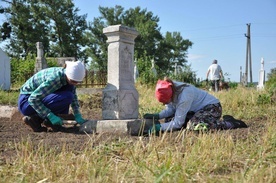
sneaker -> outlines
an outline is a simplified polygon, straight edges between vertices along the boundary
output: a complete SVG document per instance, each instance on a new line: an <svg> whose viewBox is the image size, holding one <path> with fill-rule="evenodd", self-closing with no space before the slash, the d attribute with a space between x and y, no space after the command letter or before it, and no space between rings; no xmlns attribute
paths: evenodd
<svg viewBox="0 0 276 183"><path fill-rule="evenodd" d="M223 118L223 120L228 122L232 123L233 126L232 129L241 128L246 128L248 127L243 121L235 119L233 116L229 115L224 115Z"/></svg>
<svg viewBox="0 0 276 183"><path fill-rule="evenodd" d="M39 116L35 115L31 116L24 116L22 119L24 123L30 127L31 127L34 132L44 132L48 130L46 128L41 126L42 121L43 121Z"/></svg>
<svg viewBox="0 0 276 183"><path fill-rule="evenodd" d="M203 131L201 132L205 131L208 131L208 124L203 122L202 123L198 123L194 128L193 130L196 131Z"/></svg>

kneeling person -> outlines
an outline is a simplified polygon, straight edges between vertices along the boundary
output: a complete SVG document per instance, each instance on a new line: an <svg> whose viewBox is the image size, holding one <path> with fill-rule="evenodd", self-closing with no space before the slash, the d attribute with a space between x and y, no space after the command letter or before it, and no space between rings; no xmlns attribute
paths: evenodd
<svg viewBox="0 0 276 183"><path fill-rule="evenodd" d="M185 83L181 82L173 81L168 78L163 79L165 80L158 80L155 91L155 95L158 101L164 104L167 107L159 113L155 114L145 114L144 117L146 119L162 119L172 117L170 121L166 121L162 124L157 124L150 129L149 132L150 133L162 131L172 131L179 130L182 128L187 128L191 130L198 130L221 129L226 129L243 128L248 126L242 121L236 119L229 115L224 116L222 121L221 118L222 112L222 107L219 100L214 96L205 91L195 87L195 86Z"/></svg>
<svg viewBox="0 0 276 183"><path fill-rule="evenodd" d="M20 112L24 115L23 120L27 125L31 127L33 131L37 132L46 131L46 127L42 127L41 123L45 122L46 126L48 125L52 127L60 127L63 123L63 119L58 116L60 114L68 114L70 105L71 105L74 115L76 122L80 124L84 123L86 120L83 119L79 109L79 105L77 96L76 91L76 85L84 80L85 74L85 67L83 63L79 61L73 62L66 61L65 67L53 67L41 70L31 77L26 82L20 89L20 93L18 101L18 108Z"/></svg>

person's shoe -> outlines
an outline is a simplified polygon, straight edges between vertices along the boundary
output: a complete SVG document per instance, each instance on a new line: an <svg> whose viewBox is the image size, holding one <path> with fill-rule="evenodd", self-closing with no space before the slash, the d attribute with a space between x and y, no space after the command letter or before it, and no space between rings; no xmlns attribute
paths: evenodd
<svg viewBox="0 0 276 183"><path fill-rule="evenodd" d="M246 128L248 127L243 121L235 119L233 116L229 115L224 115L223 118L224 121L229 122L234 126L230 129L242 128Z"/></svg>
<svg viewBox="0 0 276 183"><path fill-rule="evenodd" d="M24 116L22 119L24 123L30 127L31 127L34 132L44 132L48 130L46 128L41 126L42 121L43 121L39 116L35 115L31 116Z"/></svg>
<svg viewBox="0 0 276 183"><path fill-rule="evenodd" d="M47 128L47 131L53 132L57 132L62 130L62 126L58 125L54 125L47 119L45 119L42 124Z"/></svg>
<svg viewBox="0 0 276 183"><path fill-rule="evenodd" d="M193 130L196 131L202 131L200 132L208 131L208 124L203 122L202 123L198 123L194 128Z"/></svg>

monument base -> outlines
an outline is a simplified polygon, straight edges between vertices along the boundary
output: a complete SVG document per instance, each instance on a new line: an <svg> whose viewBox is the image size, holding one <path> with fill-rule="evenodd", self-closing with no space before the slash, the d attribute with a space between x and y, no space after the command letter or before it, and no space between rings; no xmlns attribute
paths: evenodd
<svg viewBox="0 0 276 183"><path fill-rule="evenodd" d="M145 135L147 134L149 129L155 124L159 123L159 121L154 121L150 119L130 119L126 120L97 120L99 121L93 120L89 121L80 126L80 132L87 133L103 133L107 132L112 133L127 133L128 135L137 136Z"/></svg>

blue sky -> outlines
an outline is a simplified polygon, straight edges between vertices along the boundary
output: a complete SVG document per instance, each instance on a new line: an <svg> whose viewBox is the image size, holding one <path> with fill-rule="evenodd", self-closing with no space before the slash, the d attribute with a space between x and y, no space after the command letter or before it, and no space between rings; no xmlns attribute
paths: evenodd
<svg viewBox="0 0 276 183"><path fill-rule="evenodd" d="M261 58L264 58L264 67L267 74L271 69L276 67L276 0L191 0L187 1L183 0L91 0L87 1L83 0L74 0L75 6L80 9L79 15L87 14L87 21L93 21L93 18L100 16L98 6L109 7L115 7L115 5L121 5L125 10L139 6L143 9L147 9L160 19L159 24L162 33L179 31L184 39L188 39L194 43L192 47L188 51L188 62L199 78L204 79L206 78L207 69L214 59L217 59L224 72L230 74L226 78L230 78L231 81L240 81L240 67L242 67L242 72L245 72L246 48L246 44L247 40L245 36L247 32L247 23L251 23L251 49L252 63L253 81L258 81L258 75L260 68Z"/></svg>
<svg viewBox="0 0 276 183"><path fill-rule="evenodd" d="M230 78L231 81L240 81L240 67L242 67L242 72L245 72L246 48L246 44L247 40L245 36L247 32L247 23L251 23L251 47L252 65L253 81L258 81L258 74L260 69L262 56L265 63L264 67L266 72L270 72L270 69L276 67L276 0L192 0L188 1L180 0L93 0L86 1L80 0L74 0L75 4L80 10L80 14L88 14L87 20L92 22L94 17L100 16L98 6L109 7L115 7L115 5L121 5L125 10L139 6L143 9L150 11L160 19L159 24L162 33L175 31L180 32L184 39L188 39L194 43L191 49L188 50L188 62L199 78L205 79L208 66L211 64L213 59L217 59L224 72L230 74L226 78Z"/></svg>

